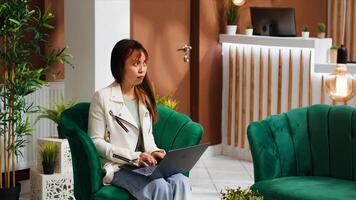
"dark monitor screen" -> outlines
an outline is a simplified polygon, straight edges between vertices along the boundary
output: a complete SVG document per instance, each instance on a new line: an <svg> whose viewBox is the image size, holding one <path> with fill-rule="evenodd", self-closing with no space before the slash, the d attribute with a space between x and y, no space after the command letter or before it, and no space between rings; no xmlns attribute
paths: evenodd
<svg viewBox="0 0 356 200"><path fill-rule="evenodd" d="M251 7L250 9L251 13L251 17L252 25L254 28L254 35L280 36L285 37L296 37L295 18L295 12L294 8L284 8L262 7Z"/></svg>

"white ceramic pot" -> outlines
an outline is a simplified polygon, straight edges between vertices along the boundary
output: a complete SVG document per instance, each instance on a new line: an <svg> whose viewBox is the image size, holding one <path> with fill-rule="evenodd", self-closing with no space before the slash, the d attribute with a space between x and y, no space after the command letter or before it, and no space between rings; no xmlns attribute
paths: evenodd
<svg viewBox="0 0 356 200"><path fill-rule="evenodd" d="M325 32L319 32L317 36L319 38L325 38Z"/></svg>
<svg viewBox="0 0 356 200"><path fill-rule="evenodd" d="M236 35L237 25L227 25L226 28L226 34L231 35L235 35L235 33Z"/></svg>
<svg viewBox="0 0 356 200"><path fill-rule="evenodd" d="M336 63L337 61L337 49L330 49L329 52L329 63Z"/></svg>
<svg viewBox="0 0 356 200"><path fill-rule="evenodd" d="M304 39L308 39L309 37L309 32L302 32L302 38Z"/></svg>
<svg viewBox="0 0 356 200"><path fill-rule="evenodd" d="M245 29L245 35L250 36L254 35L253 34L253 29Z"/></svg>

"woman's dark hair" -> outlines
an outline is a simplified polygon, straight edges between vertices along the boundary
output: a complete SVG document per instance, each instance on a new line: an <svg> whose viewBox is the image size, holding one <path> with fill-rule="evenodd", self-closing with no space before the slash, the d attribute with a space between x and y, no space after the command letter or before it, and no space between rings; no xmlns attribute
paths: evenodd
<svg viewBox="0 0 356 200"><path fill-rule="evenodd" d="M123 77L123 73L126 59L131 56L134 51L142 52L145 56L147 62L148 58L148 53L146 49L137 41L130 39L123 39L116 43L112 51L111 56L111 71L114 78L116 82L121 84ZM155 122L157 118L156 104L153 92L152 91L150 82L147 73L143 80L141 84L140 84L135 87L135 92L139 99L145 104L149 111L151 115L153 121Z"/></svg>

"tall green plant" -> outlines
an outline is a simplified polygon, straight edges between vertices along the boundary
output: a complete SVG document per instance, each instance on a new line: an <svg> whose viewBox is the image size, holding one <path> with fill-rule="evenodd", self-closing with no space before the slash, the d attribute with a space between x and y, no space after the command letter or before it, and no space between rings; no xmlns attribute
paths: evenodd
<svg viewBox="0 0 356 200"><path fill-rule="evenodd" d="M227 25L236 25L237 23L237 21L239 17L239 7L232 3L232 1L229 1L227 11L226 10Z"/></svg>
<svg viewBox="0 0 356 200"><path fill-rule="evenodd" d="M33 131L29 122L27 114L38 112L38 109L34 106L32 102L26 102L25 96L35 91L43 86L46 82L39 78L44 75L51 65L57 62L66 62L70 54L65 53L65 48L52 49L49 53L44 53L43 46L50 46L47 31L55 28L49 23L55 16L48 11L43 12L38 8L30 8L30 0L0 0L0 69L1 75L0 96L1 100L0 117L0 134L2 141L2 147L0 141L0 166L4 164L4 185L0 182L0 188L6 188L15 187L16 179L15 181L16 158L22 155L22 149L26 144L28 140L26 136L31 135ZM30 58L37 55L41 60L41 64L34 66ZM0 168L0 181L2 178L2 169ZM10 177L10 171L12 171L12 177Z"/></svg>

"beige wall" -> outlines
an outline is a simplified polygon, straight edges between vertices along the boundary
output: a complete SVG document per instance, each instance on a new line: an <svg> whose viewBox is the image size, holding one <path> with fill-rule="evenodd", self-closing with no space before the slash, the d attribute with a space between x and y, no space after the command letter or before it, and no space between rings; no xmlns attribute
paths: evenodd
<svg viewBox="0 0 356 200"><path fill-rule="evenodd" d="M239 29L240 33L243 33L244 29L247 25L251 24L250 9L251 6L266 7L295 7L297 35L301 35L301 32L304 25L308 25L312 37L315 37L317 34L317 23L322 22L326 24L327 20L327 0L248 0L240 9L240 25Z"/></svg>

